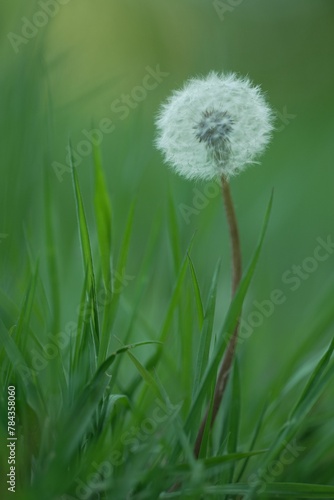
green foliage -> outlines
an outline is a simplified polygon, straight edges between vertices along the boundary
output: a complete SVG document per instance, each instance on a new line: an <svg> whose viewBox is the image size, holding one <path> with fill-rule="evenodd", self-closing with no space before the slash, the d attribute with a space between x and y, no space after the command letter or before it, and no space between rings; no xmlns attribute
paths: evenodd
<svg viewBox="0 0 334 500"><path fill-rule="evenodd" d="M111 303L99 303L96 291L102 287L112 289L112 272L111 204L103 174L100 152L95 150L95 215L99 257L94 264L90 231L76 169L71 167L84 272L81 288L81 297L78 317L67 332L69 338L59 338L56 358L49 359L47 338L41 326L59 321L58 305L54 310L44 307L43 287L37 264L31 274L22 304L16 307L2 292L1 307L6 315L0 325L2 386L15 385L17 389L17 430L20 455L17 494L19 498L78 498L85 493L92 499L97 492L104 498L123 498L131 493L131 498L218 498L244 495L248 498L332 498L334 487L306 483L289 481L297 462L304 459L292 451L293 463L286 468L279 460L296 435L302 444L312 410L334 376L334 367L331 359L334 341L316 364L299 374L294 385L284 379L276 397L280 405L295 385L299 386L308 375L309 379L294 408L286 416L279 433L266 417L267 411L259 413L256 429L248 428L250 439L241 434L240 428L248 413L243 404L242 366L236 361L223 404L222 415L212 431L206 426L198 462L194 459L192 449L200 421L207 404L211 415L215 376L227 342L238 320L262 248L272 203L270 199L259 243L218 333L214 329L220 266L218 262L206 297L190 253L196 241L190 241L183 259L179 258L181 244L177 235L176 214L169 201L171 245L176 274L173 290L158 334L145 330L140 341L133 342L137 337L140 292L134 295L132 318L123 335L117 326L119 342L127 344L110 353L111 332L123 314L124 291L111 294ZM181 381L191 393L184 396L192 402L189 408L172 391L166 375L173 365L167 346L171 336L185 326L190 333L187 342L196 346L194 350L183 347L178 356L187 370ZM125 268L130 247L135 211L133 205L130 209L116 268L121 270ZM152 251L156 246L158 232L153 228L153 234L137 285L139 291L150 281ZM56 297L61 287L54 275L56 264L55 252L48 252L52 299ZM6 388L2 394L1 435L6 436ZM136 370L128 379L128 388L120 381L123 369L131 373L131 364ZM51 225L51 190L46 198L48 220ZM186 296L194 313L183 317ZM282 469L278 479L270 473L273 464ZM49 250L55 236L49 227L47 239ZM89 479L98 472L100 480L93 482ZM268 446L268 437L273 431L276 435ZM136 347L141 359L130 351ZM313 441L308 439L307 454ZM275 398L269 404L275 407ZM287 482L282 481L287 472Z"/></svg>

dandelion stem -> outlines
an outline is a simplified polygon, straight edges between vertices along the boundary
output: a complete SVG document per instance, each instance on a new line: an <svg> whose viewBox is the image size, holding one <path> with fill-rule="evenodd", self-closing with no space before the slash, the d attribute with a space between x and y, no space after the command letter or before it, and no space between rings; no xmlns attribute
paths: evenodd
<svg viewBox="0 0 334 500"><path fill-rule="evenodd" d="M240 242L237 220L230 190L229 184L225 176L222 176L222 191L226 215L229 229L232 258L232 299L235 293L241 279L242 269ZM238 335L239 321L228 344L220 370L217 379L215 388L213 406L210 427L212 428L219 410L227 384L234 358ZM200 452L204 431L208 420L209 409L207 409L198 432L194 448L194 454L197 459Z"/></svg>
<svg viewBox="0 0 334 500"><path fill-rule="evenodd" d="M222 180L222 189L225 209L229 228L231 245L232 257L232 297L234 296L237 288L241 279L242 269L240 242L237 220L234 208L231 194L229 184L225 177L223 175Z"/></svg>

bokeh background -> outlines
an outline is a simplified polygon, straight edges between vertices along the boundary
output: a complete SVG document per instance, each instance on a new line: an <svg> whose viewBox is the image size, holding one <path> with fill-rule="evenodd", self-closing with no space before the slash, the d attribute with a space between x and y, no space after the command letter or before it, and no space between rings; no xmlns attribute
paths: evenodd
<svg viewBox="0 0 334 500"><path fill-rule="evenodd" d="M268 231L258 267L244 309L245 318L254 308L254 300L264 301L276 287L285 292L286 299L240 347L244 404L251 420L267 395L268 388L292 370L294 355L308 342L320 348L327 346L329 337L307 339L311 327L331 306L328 293L333 286L334 253L301 281L296 292L281 280L283 274L313 255L319 237L334 236L333 220L334 48L334 3L330 0L280 0L209 1L203 0L70 0L62 5L56 1L56 10L36 32L28 23L35 20L42 24L45 16L38 16L47 0L10 2L3 0L1 4L0 138L1 148L0 217L0 277L2 290L19 305L22 301L30 262L40 258L41 275L47 289L44 194L46 179L51 188L54 220L57 229L55 251L57 255L61 297L62 325L72 319L79 300L83 276L71 177L66 171L59 180L54 163L65 165L69 137L75 152L88 131L107 118L113 121L114 131L103 134L101 145L105 171L113 208L115 254L119 248L131 203L136 198L135 219L126 274L131 277L125 292L126 301L119 322L119 331L130 313L136 278L153 225L159 223L159 247L153 258L148 292L141 302L142 313L153 332L158 330L176 279L168 233L168 205L171 198L176 208L183 255L195 232L191 254L201 287L207 293L217 260L222 257L222 265L216 326L218 330L229 302L230 258L226 224L219 193L186 222L179 208L184 204L192 207L196 188L203 193L205 185L186 182L167 168L154 147L154 119L162 100L189 77L214 71L231 71L246 75L263 89L277 116L275 138L260 162L231 182L239 220L244 264L248 263L257 242L270 193L274 188L274 205ZM94 244L96 249L93 210L93 172L91 155L82 155L77 167ZM115 109L115 101L141 85L149 69L158 67L167 75L139 101L132 100L123 115ZM182 397L177 382L182 369L180 365L170 376L169 393L176 399ZM171 350L177 346L175 339L170 341Z"/></svg>

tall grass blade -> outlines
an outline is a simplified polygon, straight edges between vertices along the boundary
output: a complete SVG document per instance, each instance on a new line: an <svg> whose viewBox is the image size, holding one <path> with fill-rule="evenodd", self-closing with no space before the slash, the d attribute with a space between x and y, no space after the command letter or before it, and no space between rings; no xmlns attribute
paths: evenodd
<svg viewBox="0 0 334 500"><path fill-rule="evenodd" d="M91 247L89 234L85 211L80 188L76 170L73 164L73 158L71 161L71 169L76 205L80 239L82 252L84 271L88 273L88 280L90 293L92 294L93 310L92 319L96 356L99 352L100 336L99 318L96 291L96 284L94 270ZM69 146L72 158L72 149L70 144Z"/></svg>
<svg viewBox="0 0 334 500"><path fill-rule="evenodd" d="M101 262L102 273L105 289L110 291L112 288L112 270L111 266L112 252L112 211L105 178L102 166L101 153L99 146L94 146L94 161L95 183L94 201L95 215L97 227L97 233L99 245L99 250Z"/></svg>
<svg viewBox="0 0 334 500"><path fill-rule="evenodd" d="M191 274L192 279L193 283L196 302L197 307L198 321L199 327L201 330L203 326L204 316L204 309L199 285L195 269L191 258L189 254L188 253L188 257Z"/></svg>

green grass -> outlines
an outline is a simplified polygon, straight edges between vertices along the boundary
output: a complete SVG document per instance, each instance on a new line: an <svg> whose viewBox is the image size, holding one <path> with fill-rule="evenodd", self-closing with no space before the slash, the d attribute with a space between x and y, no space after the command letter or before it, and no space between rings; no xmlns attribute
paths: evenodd
<svg viewBox="0 0 334 500"><path fill-rule="evenodd" d="M212 433L206 427L199 460L194 459L192 449L203 411L212 398L214 381L229 335L234 329L258 261L270 215L271 198L259 243L218 334L213 332L221 265L218 261L208 293L204 292L190 254L197 240L192 239L182 258L174 205L170 200L170 244L176 274L174 287L159 333L148 329L141 334L142 340L136 341L140 310L133 304L128 331L114 331L118 316L125 314L122 306L123 292L113 291L113 273L126 267L133 223L134 207L130 207L130 212L118 258L114 259L111 216L111 203L104 178L99 150L94 153L95 177L94 205L96 228L92 230L100 251L94 256L84 207L93 201L83 199L76 169L72 168L74 197L77 214L78 237L81 245L83 270L81 283L77 283L77 294L81 295L79 313L65 334L52 344L45 334L45 325L59 325L60 304L55 298L61 294L62 286L57 277L57 258L53 251L47 252L50 288L48 293L40 277L38 262L32 261L27 289L21 304L15 306L3 292L0 305L6 314L0 324L2 393L1 436L6 439L6 387L13 384L17 391L17 497L22 499L91 498L159 498L226 498L230 497L263 498L334 498L334 486L310 484L308 474L302 475L298 463L312 454L312 448L318 446L317 455L327 456L327 442L316 443L316 433L311 431L317 408L334 376L334 365L331 359L334 340L325 353L313 353L316 362L305 367L305 360L311 354L312 346L294 359L294 372L304 368L294 383L289 377L283 378L273 392L265 413L259 409L257 428L248 428L248 438L240 436L240 421L247 419L247 409L243 404L243 388L240 361L235 364L221 414ZM300 395L280 426L270 424L270 414L287 396L296 384ZM176 397L165 376L181 360L180 381L186 392L183 400ZM51 251L54 238L51 217L53 201L46 182L47 245ZM290 454L286 466L282 454L296 436L300 451ZM173 360L168 351L168 339L179 331L178 347ZM148 283L151 271L147 258L137 282ZM97 293L102 287L111 293L111 301L99 303ZM132 364L137 373L125 378L120 375L123 370L129 370ZM113 337L121 346L113 352L109 351ZM3 446L1 458L2 466L6 469L6 450ZM291 481L294 468L300 481ZM321 323L316 334L322 335Z"/></svg>

